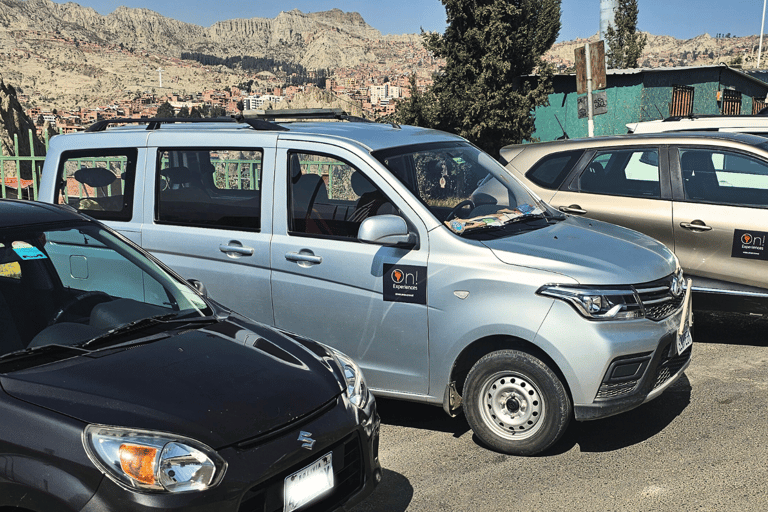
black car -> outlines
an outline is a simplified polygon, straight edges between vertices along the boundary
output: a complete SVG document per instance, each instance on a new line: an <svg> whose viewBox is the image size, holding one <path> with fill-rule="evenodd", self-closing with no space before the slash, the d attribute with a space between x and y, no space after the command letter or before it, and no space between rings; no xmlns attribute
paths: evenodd
<svg viewBox="0 0 768 512"><path fill-rule="evenodd" d="M382 478L378 456L379 420L375 403L356 364L345 355L319 343L256 323L211 301L170 270L107 227L70 209L26 201L0 201L0 509L11 507L33 511L175 510L258 511L328 510L362 501Z"/></svg>

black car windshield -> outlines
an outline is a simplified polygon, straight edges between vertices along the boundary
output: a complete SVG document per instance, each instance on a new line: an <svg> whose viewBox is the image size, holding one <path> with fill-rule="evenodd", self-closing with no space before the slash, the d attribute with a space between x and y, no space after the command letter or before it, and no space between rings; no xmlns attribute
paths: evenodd
<svg viewBox="0 0 768 512"><path fill-rule="evenodd" d="M505 236L518 231L511 226L531 217L555 217L559 215L520 183L489 155L468 143L457 141L425 144L392 148L375 152L373 156L389 169L448 229L461 236L472 237L482 232L483 238ZM530 225L520 230L531 230ZM509 229L497 229L506 225Z"/></svg>
<svg viewBox="0 0 768 512"><path fill-rule="evenodd" d="M82 222L0 230L0 329L3 333L0 345L0 356L21 350L53 345L74 347L119 328L151 317L164 319L181 318L192 320L214 314L208 303L191 288L108 230L95 223ZM31 358L42 352L27 350ZM76 354L77 351L59 351L63 354Z"/></svg>

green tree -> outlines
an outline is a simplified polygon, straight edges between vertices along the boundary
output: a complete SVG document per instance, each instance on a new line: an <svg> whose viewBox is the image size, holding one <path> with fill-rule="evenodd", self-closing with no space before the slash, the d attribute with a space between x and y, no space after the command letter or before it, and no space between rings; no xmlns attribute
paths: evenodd
<svg viewBox="0 0 768 512"><path fill-rule="evenodd" d="M551 81L552 71L540 58L554 44L560 29L560 0L440 0L445 5L448 25L444 34L423 34L425 45L436 57L445 59L445 67L434 78L434 85L423 95L401 103L394 118L399 122L409 124L416 123L460 134L494 156L503 145L529 139L534 130L533 108L548 104L548 96L552 90ZM534 79L523 79L538 70L539 76Z"/></svg>
<svg viewBox="0 0 768 512"><path fill-rule="evenodd" d="M158 107L156 116L159 118L173 118L175 115L175 111L172 105L167 101Z"/></svg>
<svg viewBox="0 0 768 512"><path fill-rule="evenodd" d="M226 116L226 111L223 106L217 105L211 105L209 113L209 117L213 118Z"/></svg>
<svg viewBox="0 0 768 512"><path fill-rule="evenodd" d="M619 69L637 68L640 57L647 42L647 36L637 31L638 9L637 0L619 0L614 13L614 23L608 26L605 35L608 48L606 52L607 64L610 68Z"/></svg>
<svg viewBox="0 0 768 512"><path fill-rule="evenodd" d="M190 112L188 107L186 106L182 106L179 111L177 117L182 118L189 118L190 116Z"/></svg>
<svg viewBox="0 0 768 512"><path fill-rule="evenodd" d="M409 81L410 97L403 100L398 101L394 118L401 123L427 127L433 125L432 119L435 117L432 108L434 104L430 102L427 96L419 91L416 84L416 79L415 75L411 75Z"/></svg>
<svg viewBox="0 0 768 512"><path fill-rule="evenodd" d="M190 111L189 117L192 118L202 118L203 116L199 109L197 107L192 107Z"/></svg>

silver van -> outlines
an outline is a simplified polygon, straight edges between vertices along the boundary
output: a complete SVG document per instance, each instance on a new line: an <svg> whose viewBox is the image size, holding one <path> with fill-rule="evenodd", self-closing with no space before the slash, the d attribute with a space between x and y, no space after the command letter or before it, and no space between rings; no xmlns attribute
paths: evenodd
<svg viewBox="0 0 768 512"><path fill-rule="evenodd" d="M488 447L510 454L535 454L559 440L572 418L581 422L627 411L659 395L685 371L692 353L690 293L675 256L663 245L640 233L597 221L565 215L540 200L491 157L458 136L418 127L362 122L338 112L310 114L331 119L309 120L310 112L290 112L294 120L280 118L281 111L270 111L271 118L185 122L174 120L114 120L93 124L86 133L53 137L41 180L40 200L68 204L109 224L188 278L203 284L208 295L255 319L297 334L310 336L349 354L360 366L375 395L439 405L451 416L463 410L473 430Z"/></svg>

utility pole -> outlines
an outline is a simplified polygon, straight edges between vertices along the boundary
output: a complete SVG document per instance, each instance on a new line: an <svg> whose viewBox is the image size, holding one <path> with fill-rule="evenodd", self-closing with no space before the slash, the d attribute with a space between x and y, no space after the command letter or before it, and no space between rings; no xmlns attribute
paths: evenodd
<svg viewBox="0 0 768 512"><path fill-rule="evenodd" d="M766 0L764 1L761 26L760 39L758 51L758 56L756 66L758 69L760 64L762 45L763 39L764 25L766 8Z"/></svg>
<svg viewBox="0 0 768 512"><path fill-rule="evenodd" d="M159 74L159 88L161 88L163 87L162 82L162 72L165 71L161 68L158 68L157 71Z"/></svg>

